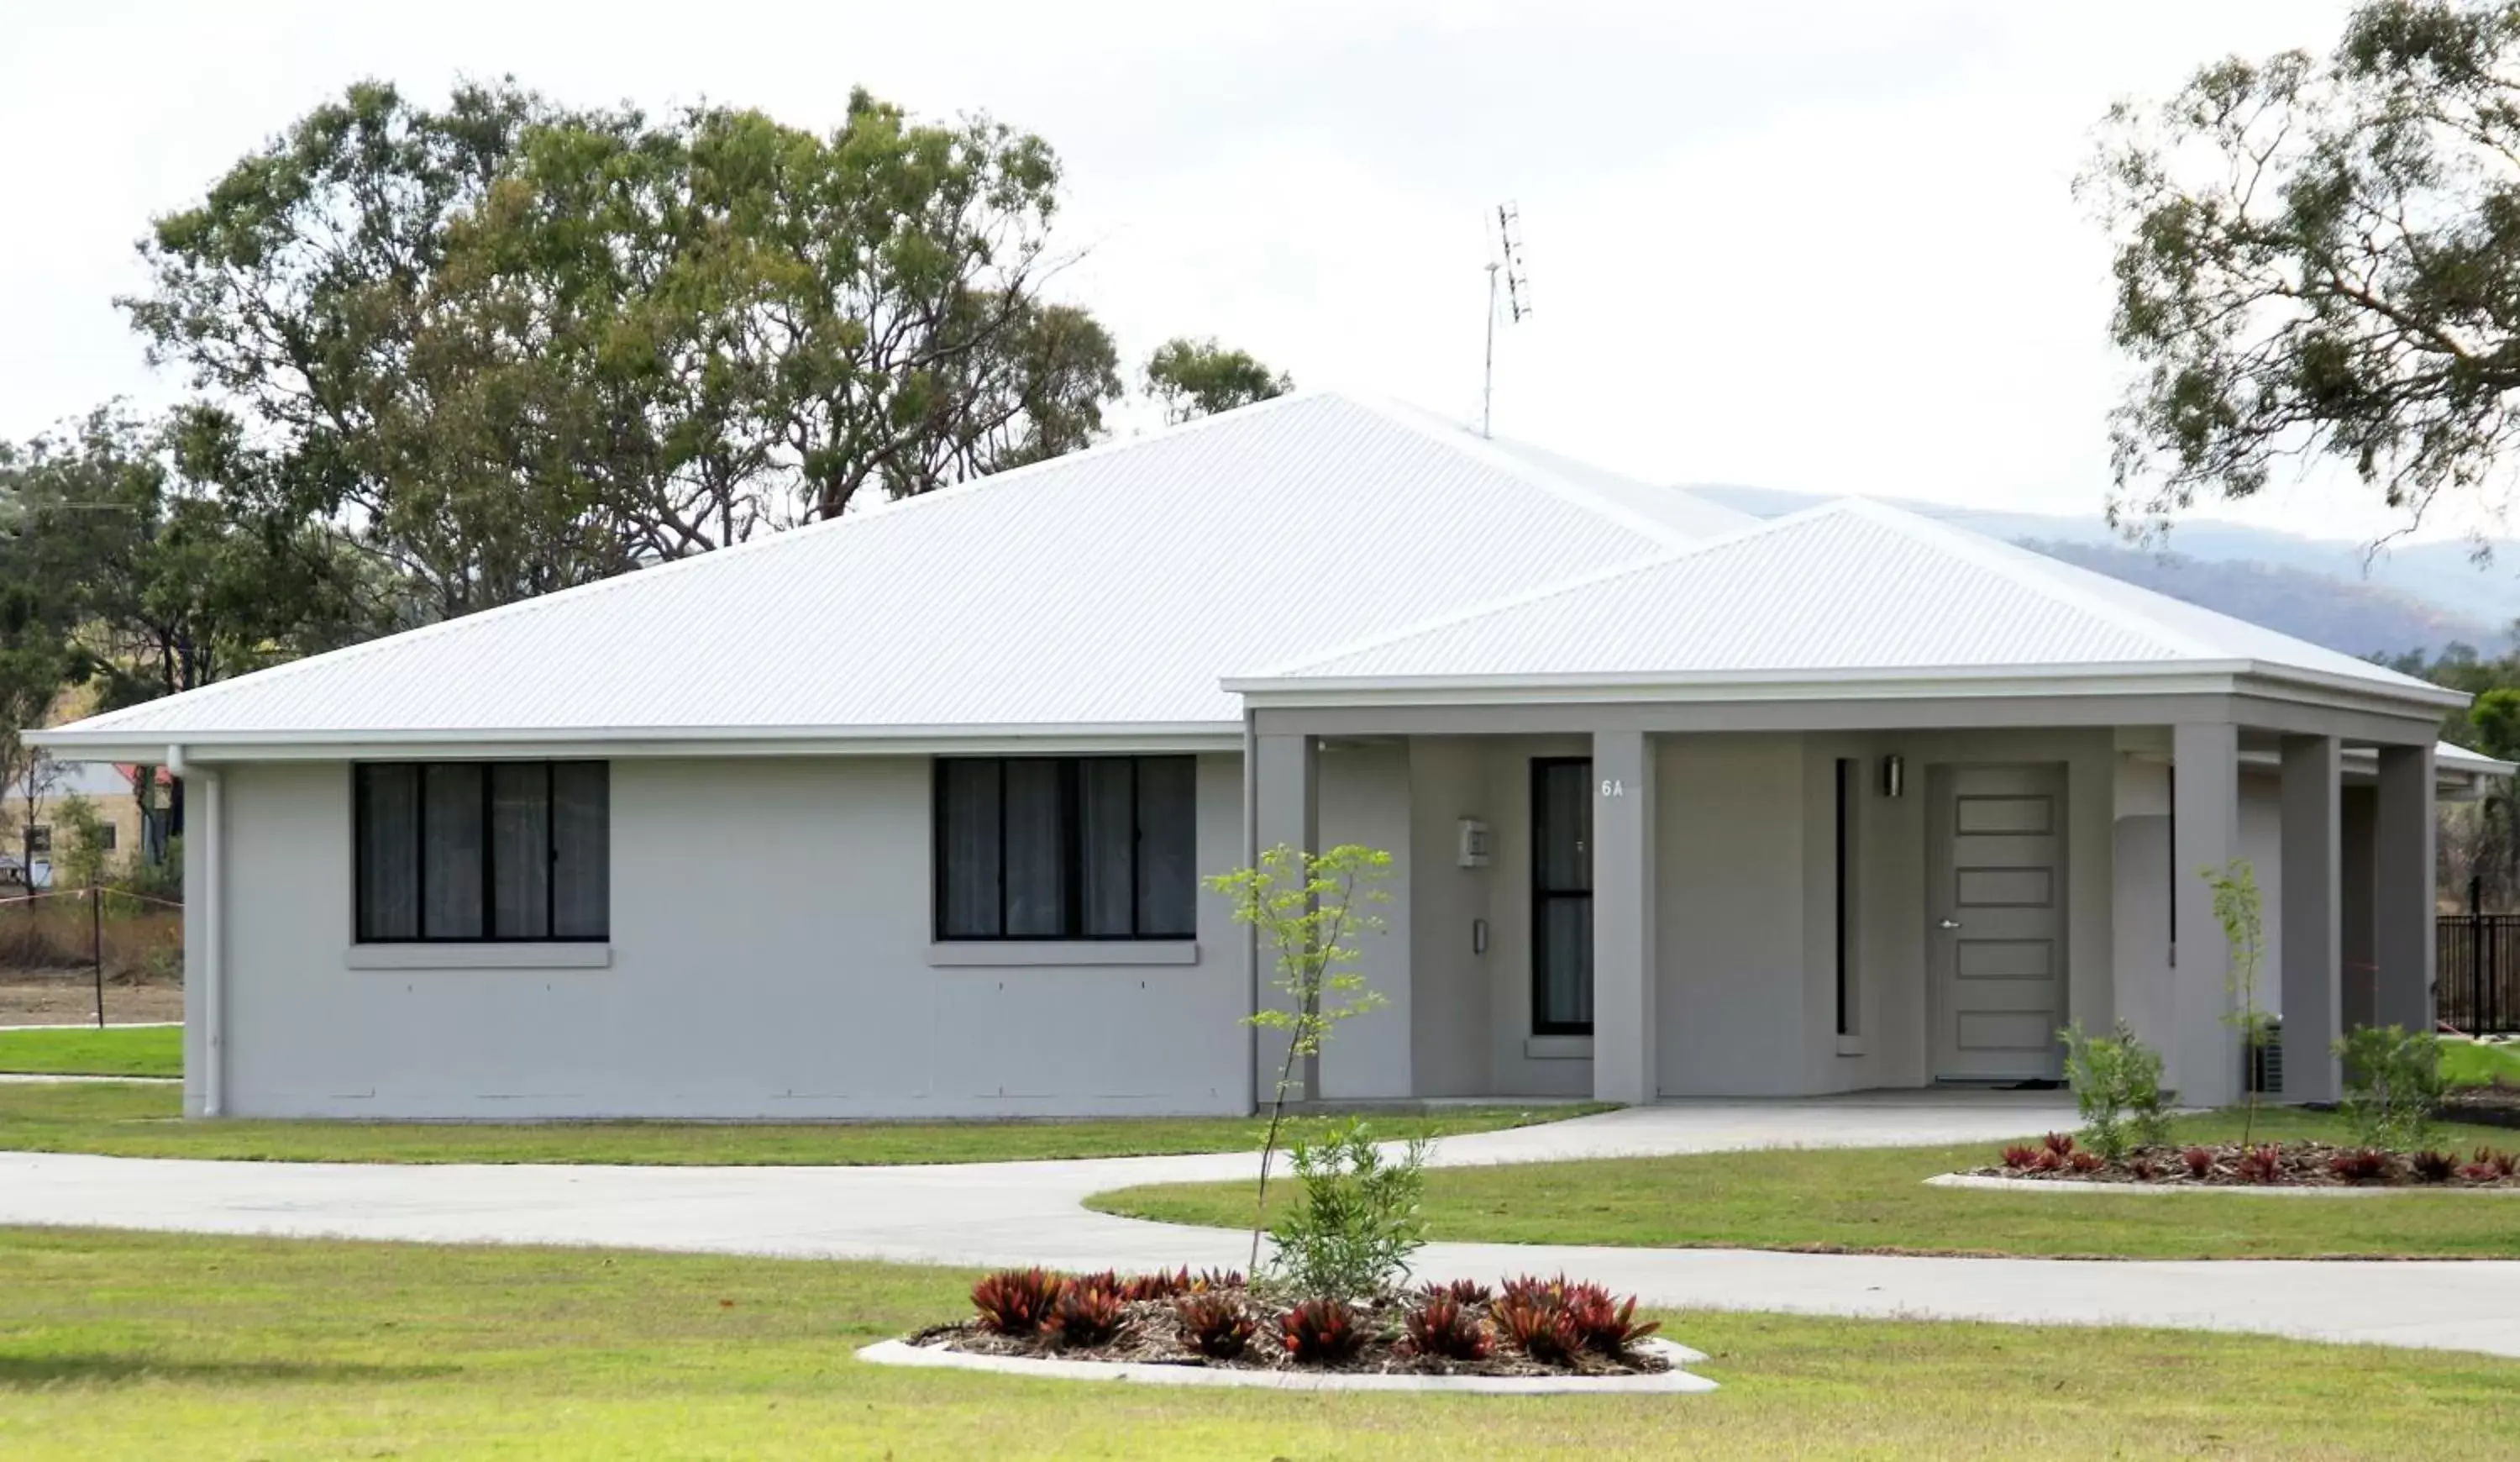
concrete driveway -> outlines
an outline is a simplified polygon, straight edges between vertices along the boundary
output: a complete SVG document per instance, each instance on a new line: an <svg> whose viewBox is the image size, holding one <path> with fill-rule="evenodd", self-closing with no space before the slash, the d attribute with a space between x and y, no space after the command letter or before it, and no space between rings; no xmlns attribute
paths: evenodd
<svg viewBox="0 0 2520 1462"><path fill-rule="evenodd" d="M1082 1209L1087 1194L1142 1183L1249 1178L1256 1159L1234 1155L893 1167L672 1167L287 1165L0 1154L0 1224L66 1224L240 1234L571 1245L983 1265L1037 1262L1060 1267L1242 1266L1246 1236L1112 1217ZM1435 1244L1422 1251L1418 1270L1432 1279L1564 1268L1663 1305L2218 1329L2520 1354L2520 1262L2135 1262L1882 1257L1734 1251ZM1443 1141L1432 1161L1453 1165L1804 1145L1866 1146L1991 1140L2070 1123L2071 1112L2052 1094L1870 1094L1819 1101L1678 1103Z"/></svg>

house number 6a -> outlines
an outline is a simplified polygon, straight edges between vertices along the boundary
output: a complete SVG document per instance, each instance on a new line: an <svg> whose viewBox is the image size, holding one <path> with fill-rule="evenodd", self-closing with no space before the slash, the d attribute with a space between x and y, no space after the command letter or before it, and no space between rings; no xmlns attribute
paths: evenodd
<svg viewBox="0 0 2520 1462"><path fill-rule="evenodd" d="M1616 779L1603 779L1600 783L1600 796L1605 799L1624 798L1624 788L1623 781Z"/></svg>

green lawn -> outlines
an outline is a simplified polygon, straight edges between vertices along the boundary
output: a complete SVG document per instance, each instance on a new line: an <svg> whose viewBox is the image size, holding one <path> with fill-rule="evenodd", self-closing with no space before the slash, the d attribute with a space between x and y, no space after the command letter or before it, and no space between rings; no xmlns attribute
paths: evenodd
<svg viewBox="0 0 2520 1462"><path fill-rule="evenodd" d="M2520 1044L2488 1045L2470 1041L2444 1041L2441 1067L2444 1077L2452 1086L2489 1084L2498 1078L2507 1083L2520 1084Z"/></svg>
<svg viewBox="0 0 2520 1462"><path fill-rule="evenodd" d="M113 1156L307 1162L845 1165L976 1162L1258 1150L1266 1121L1240 1119L1149 1119L1061 1121L775 1124L680 1122L412 1123L182 1119L180 1091L170 1086L106 1083L0 1084L0 1150L95 1153ZM1396 1137L1483 1131L1552 1120L1596 1108L1465 1108L1426 1117L1373 1117L1374 1131ZM1288 1128L1297 1136L1318 1135L1328 1119L1290 1119Z"/></svg>
<svg viewBox="0 0 2520 1462"><path fill-rule="evenodd" d="M2304 1257L2331 1255L2520 1258L2520 1197L2418 1192L2357 1200L2299 1200L2228 1195L2014 1194L1928 1188L1924 1177L1991 1163L1999 1143L1941 1148L1810 1149L1429 1170L1423 1213L1433 1239L1500 1242L2162 1258ZM1249 1226L1251 1194L1247 1183L1140 1187L1096 1196L1089 1206L1115 1213L1231 1228ZM2259 1133L2285 1139L2340 1136L2337 1120L2295 1111L2261 1115ZM2498 1129L2447 1127L2445 1146L2520 1146L2520 1134ZM2238 1119L2227 1115L2183 1120L2181 1135L2207 1138L2236 1136Z"/></svg>
<svg viewBox="0 0 2520 1462"><path fill-rule="evenodd" d="M0 1073L167 1077L181 1076L183 1029L172 1026L132 1028L0 1029Z"/></svg>
<svg viewBox="0 0 2520 1462"><path fill-rule="evenodd" d="M891 1370L857 1364L854 1348L959 1312L970 1274L928 1268L529 1249L472 1249L57 1231L0 1232L0 1453L15 1459L597 1457L612 1458L1032 1457L1174 1458L1745 1457L1862 1458L2510 1456L2520 1409L2520 1362L2460 1354L2318 1346L2247 1337L1694 1313L1669 1320L1673 1334L1712 1353L1701 1369L1725 1388L1705 1396L1511 1398L1217 1393Z"/></svg>

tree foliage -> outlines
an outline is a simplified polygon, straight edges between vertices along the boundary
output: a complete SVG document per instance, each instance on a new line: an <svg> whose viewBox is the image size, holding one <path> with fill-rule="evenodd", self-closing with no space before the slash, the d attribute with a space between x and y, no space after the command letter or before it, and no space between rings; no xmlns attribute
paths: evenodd
<svg viewBox="0 0 2520 1462"><path fill-rule="evenodd" d="M356 85L232 168L199 204L158 220L143 248L153 287L124 304L158 359L185 367L203 395L177 434L186 469L258 508L322 517L414 586L409 618L458 615L844 512L867 491L901 496L1085 444L1119 389L1116 349L1092 316L1043 297L1059 167L1047 143L985 119L929 125L861 92L828 136L782 125L755 112L698 106L655 120L634 111L567 110L505 81L463 87L439 110L417 105L382 83Z"/></svg>
<svg viewBox="0 0 2520 1462"><path fill-rule="evenodd" d="M1215 338L1197 340L1182 337L1167 341L1149 355L1143 372L1147 392L1163 406L1168 424L1177 424L1280 396L1295 388L1290 375L1273 371L1244 350L1224 348Z"/></svg>
<svg viewBox="0 0 2520 1462"><path fill-rule="evenodd" d="M2443 491L2483 489L2501 501L2500 457L2520 429L2509 400L2520 377L2520 5L2441 0L2365 0L2327 58L2291 51L2259 62L2233 57L2203 68L2168 102L2109 113L2097 160L2079 185L2108 224L2115 246L2113 337L2139 369L2114 423L2115 516L2163 520L2205 495L2243 499L2264 487L2279 463L2341 463L2413 520Z"/></svg>

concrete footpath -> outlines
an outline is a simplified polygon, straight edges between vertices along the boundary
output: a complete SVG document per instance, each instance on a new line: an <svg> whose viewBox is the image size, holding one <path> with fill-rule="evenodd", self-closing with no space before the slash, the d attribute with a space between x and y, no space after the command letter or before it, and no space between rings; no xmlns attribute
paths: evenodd
<svg viewBox="0 0 2520 1462"><path fill-rule="evenodd" d="M1235 1155L888 1167L681 1167L308 1165L145 1160L0 1153L0 1222L386 1240L577 1245L807 1257L851 1257L972 1266L1035 1262L1062 1267L1242 1266L1247 1236L1112 1217L1083 1209L1088 1194L1144 1183L1249 1178L1256 1159ZM2520 1354L2520 1261L2103 1261L1883 1257L1736 1251L1429 1244L1417 1266L1429 1279L1566 1269L1661 1305L2007 1321L2157 1325ZM1444 1141L1432 1161L1450 1166L1800 1144L1847 1146L1991 1140L2071 1121L2055 1101L1862 1097L1830 1101L1679 1103Z"/></svg>

